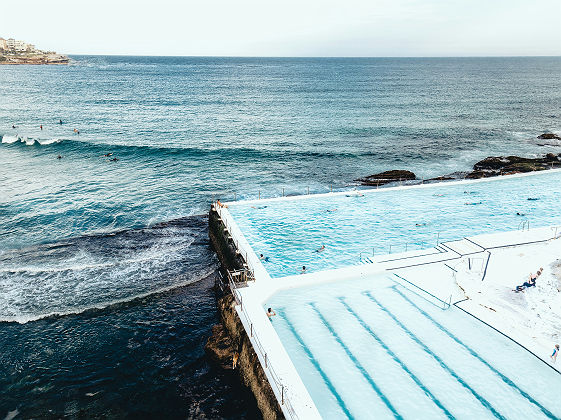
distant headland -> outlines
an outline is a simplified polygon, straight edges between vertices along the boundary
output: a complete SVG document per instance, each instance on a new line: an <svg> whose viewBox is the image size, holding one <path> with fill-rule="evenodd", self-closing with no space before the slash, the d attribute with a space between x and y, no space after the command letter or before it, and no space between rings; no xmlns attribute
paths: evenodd
<svg viewBox="0 0 561 420"><path fill-rule="evenodd" d="M65 56L52 51L44 51L36 49L34 45L18 40L12 38L6 39L0 37L0 65L35 64L33 65L48 64L69 64L69 58Z"/></svg>

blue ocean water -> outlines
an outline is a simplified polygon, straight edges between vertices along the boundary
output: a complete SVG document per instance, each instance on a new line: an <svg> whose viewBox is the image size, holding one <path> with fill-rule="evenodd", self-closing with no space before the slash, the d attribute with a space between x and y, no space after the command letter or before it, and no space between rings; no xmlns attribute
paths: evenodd
<svg viewBox="0 0 561 420"><path fill-rule="evenodd" d="M0 365L10 367L0 371L0 416L17 409L22 417L88 416L99 417L153 416L163 413L168 417L253 417L256 408L230 373L217 371L204 355L202 346L216 317L211 277L217 265L206 238L204 215L212 198L250 198L309 192L324 192L332 188L348 188L356 178L392 168L410 169L423 178L469 169L477 160L489 155L561 152L561 143L536 139L543 131L561 132L561 58L454 58L398 59L216 58L76 56L70 66L0 66L0 238Z"/></svg>

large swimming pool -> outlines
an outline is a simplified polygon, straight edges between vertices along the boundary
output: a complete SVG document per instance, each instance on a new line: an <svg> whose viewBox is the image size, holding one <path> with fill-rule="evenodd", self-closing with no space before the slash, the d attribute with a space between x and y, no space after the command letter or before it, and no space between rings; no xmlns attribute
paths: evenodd
<svg viewBox="0 0 561 420"><path fill-rule="evenodd" d="M389 418L430 419L448 418L469 419L548 419L561 418L561 401L558 396L561 378L558 373L507 338L453 306L445 310L391 280L388 275L364 279L332 283L319 286L287 290L276 294L266 305L276 308L277 316L271 318L274 327L323 418Z"/></svg>
<svg viewBox="0 0 561 420"><path fill-rule="evenodd" d="M385 254L390 252L401 252L413 249L427 248L435 245L438 237L441 242L485 233L515 230L525 221L529 221L531 227L561 224L561 171L546 171L522 177L507 177L480 182L452 183L435 184L429 187L415 187L407 189L382 189L360 195L353 192L346 195L321 196L302 199L289 199L231 204L229 210L257 255L262 254L268 259L263 263L272 277L298 274L304 265L312 271L358 264L360 255ZM316 252L323 244L326 248L321 252Z"/></svg>

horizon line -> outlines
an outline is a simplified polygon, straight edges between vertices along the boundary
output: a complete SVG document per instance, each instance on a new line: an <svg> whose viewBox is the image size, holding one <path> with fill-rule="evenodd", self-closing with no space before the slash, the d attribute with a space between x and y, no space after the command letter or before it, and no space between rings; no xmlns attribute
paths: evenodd
<svg viewBox="0 0 561 420"><path fill-rule="evenodd" d="M71 56L91 56L130 57L158 57L181 58L304 58L324 58L328 59L339 58L561 58L561 55L421 55L417 56L399 55L392 56L376 55L345 56L309 55L296 55L292 56L288 55L205 55L162 55L140 54L127 54L73 53L56 53Z"/></svg>

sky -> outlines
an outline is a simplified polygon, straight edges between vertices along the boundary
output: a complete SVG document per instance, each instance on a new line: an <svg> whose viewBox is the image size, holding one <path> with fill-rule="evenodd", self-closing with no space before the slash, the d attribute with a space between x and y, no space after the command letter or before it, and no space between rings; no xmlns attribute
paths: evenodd
<svg viewBox="0 0 561 420"><path fill-rule="evenodd" d="M38 48L68 54L219 56L511 56L561 55L561 33L558 22L561 15L561 0L263 0L47 0L4 1L0 10L0 37L11 37L35 44Z"/></svg>

